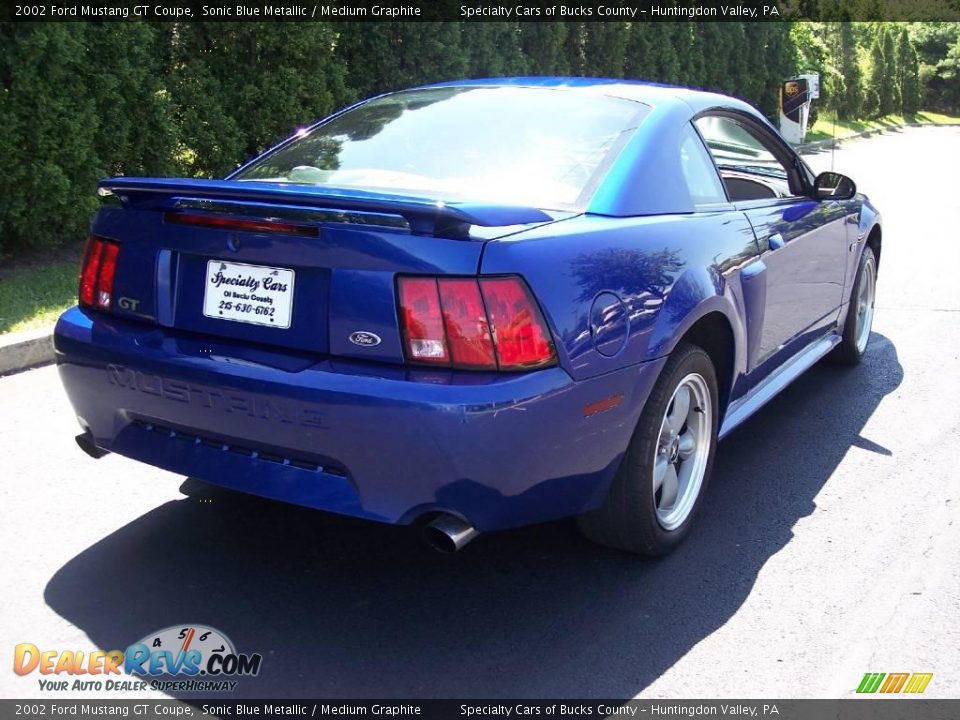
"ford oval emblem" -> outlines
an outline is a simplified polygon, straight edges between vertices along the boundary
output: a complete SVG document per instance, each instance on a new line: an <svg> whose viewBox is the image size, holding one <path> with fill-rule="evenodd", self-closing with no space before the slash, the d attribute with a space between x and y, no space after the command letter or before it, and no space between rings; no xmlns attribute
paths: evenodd
<svg viewBox="0 0 960 720"><path fill-rule="evenodd" d="M355 345L363 347L371 347L379 345L381 342L381 338L377 335L373 333L365 331L358 331L353 333L349 336L349 340Z"/></svg>

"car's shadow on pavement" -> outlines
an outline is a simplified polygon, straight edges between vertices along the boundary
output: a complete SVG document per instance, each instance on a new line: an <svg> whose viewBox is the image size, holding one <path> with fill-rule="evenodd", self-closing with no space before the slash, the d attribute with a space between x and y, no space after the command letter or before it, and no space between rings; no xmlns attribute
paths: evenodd
<svg viewBox="0 0 960 720"><path fill-rule="evenodd" d="M745 600L765 562L789 542L795 522L815 511L815 498L851 445L887 453L859 433L882 399L900 385L902 372L893 343L875 333L865 364L855 370L818 364L721 445L712 484L693 533L676 553L661 560L645 560L596 547L581 539L570 520L481 537L456 556L442 556L420 544L417 530L356 521L221 491L202 489L187 498L161 506L81 552L51 578L44 593L48 605L105 649L122 648L156 630L176 624L205 623L226 632L241 652L261 652L264 658L259 677L242 681L233 697L404 697L408 698L579 697L623 698L639 693L694 646L727 622Z"/></svg>

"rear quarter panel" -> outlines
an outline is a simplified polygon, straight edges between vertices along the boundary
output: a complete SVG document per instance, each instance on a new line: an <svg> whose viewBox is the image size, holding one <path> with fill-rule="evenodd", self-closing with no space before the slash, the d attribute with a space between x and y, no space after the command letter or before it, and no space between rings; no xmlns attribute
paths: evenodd
<svg viewBox="0 0 960 720"><path fill-rule="evenodd" d="M757 247L750 225L740 212L725 212L629 218L612 218L587 215L487 244L482 261L483 274L516 273L523 275L538 298L557 341L560 363L577 381L668 355L686 330L707 312L721 312L729 322L737 344L737 372L744 371L747 334L743 318L747 315L738 271L757 257Z"/></svg>

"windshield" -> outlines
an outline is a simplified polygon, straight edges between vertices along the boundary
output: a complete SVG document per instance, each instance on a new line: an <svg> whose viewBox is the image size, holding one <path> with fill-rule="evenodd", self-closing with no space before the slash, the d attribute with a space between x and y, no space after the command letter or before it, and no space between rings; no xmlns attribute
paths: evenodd
<svg viewBox="0 0 960 720"><path fill-rule="evenodd" d="M577 207L594 187L649 107L638 102L605 96L541 88L503 87L459 87L405 91L370 101L319 126L238 173L234 180L276 182L413 193L444 199L503 202L552 209Z"/></svg>

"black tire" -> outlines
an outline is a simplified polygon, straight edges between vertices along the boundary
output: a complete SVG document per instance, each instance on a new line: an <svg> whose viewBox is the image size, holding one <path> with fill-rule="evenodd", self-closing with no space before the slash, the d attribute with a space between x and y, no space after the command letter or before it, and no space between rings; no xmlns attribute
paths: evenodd
<svg viewBox="0 0 960 720"><path fill-rule="evenodd" d="M864 269L867 264L872 264L873 277L875 283L877 266L875 255L871 247L867 246L863 251L859 262L850 296L847 315L843 329L841 341L827 356L827 360L832 363L852 366L860 363L865 353L869 343L869 335L866 344L858 345L859 334L857 304L864 276Z"/></svg>
<svg viewBox="0 0 960 720"><path fill-rule="evenodd" d="M699 347L681 343L667 361L647 400L622 462L604 502L598 509L580 515L577 520L582 533L589 539L603 545L643 555L656 556L665 555L677 547L687 535L700 504L711 475L717 441L719 406L716 373L709 356ZM666 530L658 519L653 478L654 465L660 446L661 428L675 392L681 383L691 373L699 375L705 382L710 397L709 408L709 441L704 474L691 509L678 527Z"/></svg>

